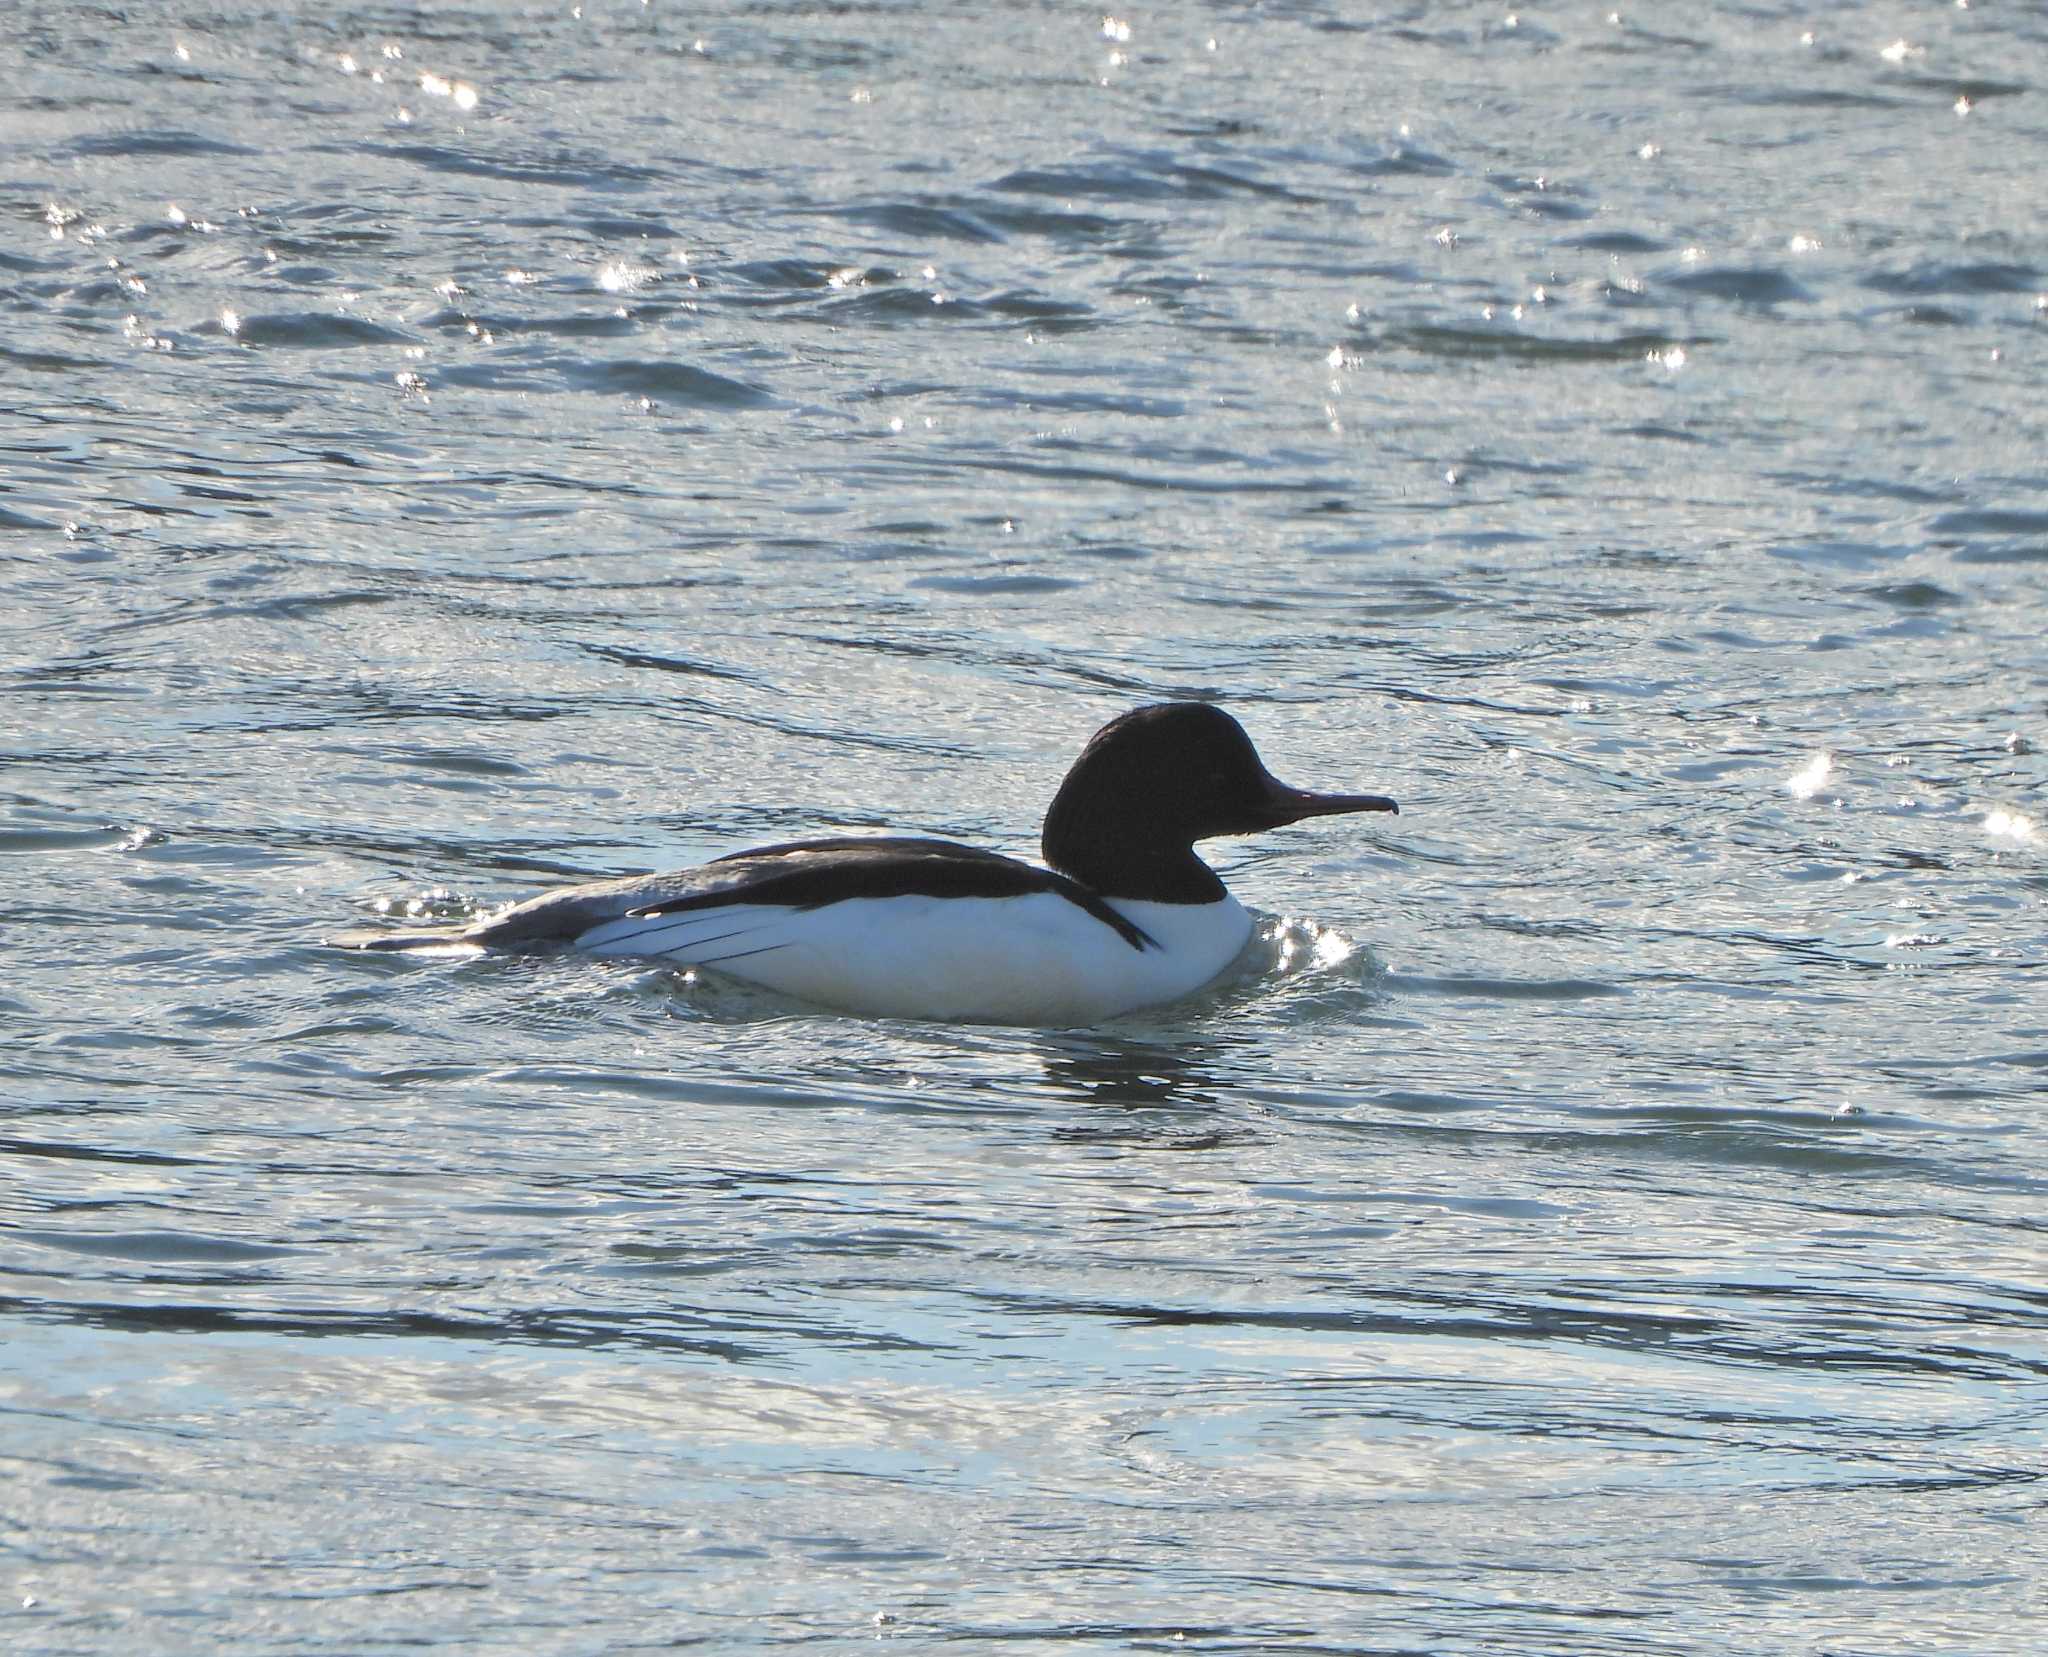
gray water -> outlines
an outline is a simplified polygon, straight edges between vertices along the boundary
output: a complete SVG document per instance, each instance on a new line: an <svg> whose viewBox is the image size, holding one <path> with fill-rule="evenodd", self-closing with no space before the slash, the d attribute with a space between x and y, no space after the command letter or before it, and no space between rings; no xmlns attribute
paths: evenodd
<svg viewBox="0 0 2048 1657"><path fill-rule="evenodd" d="M0 1642L10 1653L597 1652L785 1649L1894 1654L2040 1651L2048 1484L2048 414L2048 20L2031 4L1154 5L541 3L172 5L22 7L0 74ZM853 1021L652 964L559 957L422 964L323 949L325 935L383 914L466 915L559 882L685 864L776 837L897 827L1027 853L1059 774L1097 723L1147 699L1218 698L1292 782L1396 794L1401 818L1337 819L1211 848L1263 929L1245 969L1195 1001L1080 1033Z"/></svg>

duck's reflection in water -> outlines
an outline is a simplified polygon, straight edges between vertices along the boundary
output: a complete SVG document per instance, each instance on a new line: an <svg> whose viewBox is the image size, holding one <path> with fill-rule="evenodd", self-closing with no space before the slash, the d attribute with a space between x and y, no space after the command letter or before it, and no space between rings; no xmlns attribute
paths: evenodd
<svg viewBox="0 0 2048 1657"><path fill-rule="evenodd" d="M1234 1135L1215 1116L1226 1095L1227 1054L1239 1043L1211 1038L1196 1042L1172 1042L1077 1032L1043 1036L1040 1046L1043 1085L1111 1115L1066 1124L1056 1131L1062 1139L1147 1138L1190 1149L1223 1142Z"/></svg>

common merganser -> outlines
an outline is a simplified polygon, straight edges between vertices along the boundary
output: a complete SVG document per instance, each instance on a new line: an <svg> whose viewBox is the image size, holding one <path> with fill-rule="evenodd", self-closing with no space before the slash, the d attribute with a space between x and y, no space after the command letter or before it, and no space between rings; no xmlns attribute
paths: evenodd
<svg viewBox="0 0 2048 1657"><path fill-rule="evenodd" d="M1399 810L1387 796L1318 794L1286 786L1269 774L1239 722L1213 705L1188 702L1144 706L1112 720L1093 736L1062 782L1044 820L1041 847L1047 868L945 840L893 837L812 839L730 854L693 869L588 883L547 892L461 928L349 931L330 941L346 948L390 950L571 947L602 957L654 957L718 971L827 1008L869 1016L1048 1026L1081 1026L1188 995L1216 978L1248 944L1253 921L1192 848L1201 839L1262 831L1314 816Z"/></svg>

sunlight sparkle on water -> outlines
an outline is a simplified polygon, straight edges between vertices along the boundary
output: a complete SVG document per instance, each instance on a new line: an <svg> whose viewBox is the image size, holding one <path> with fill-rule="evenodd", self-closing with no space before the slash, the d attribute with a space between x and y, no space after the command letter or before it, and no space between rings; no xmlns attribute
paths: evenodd
<svg viewBox="0 0 2048 1657"><path fill-rule="evenodd" d="M616 293L637 291L656 278L657 272L650 267L616 260L608 262L599 269L596 279L598 286L606 292Z"/></svg>
<svg viewBox="0 0 2048 1657"><path fill-rule="evenodd" d="M1830 754L1817 754L1803 767L1785 781L1784 788L1796 798L1803 800L1812 798L1828 781L1833 771L1833 764Z"/></svg>
<svg viewBox="0 0 2048 1657"><path fill-rule="evenodd" d="M1275 950L1275 968L1282 973L1303 969L1326 970L1342 964L1356 954L1356 945L1340 932L1297 917L1287 916L1278 921L1270 934Z"/></svg>
<svg viewBox="0 0 2048 1657"><path fill-rule="evenodd" d="M421 90L431 96L450 98L459 109L466 111L472 110L477 106L479 95L476 89L466 82L454 81L433 72L422 72L417 79Z"/></svg>
<svg viewBox="0 0 2048 1657"><path fill-rule="evenodd" d="M1989 836L2023 842L2036 838L2036 827L2030 819L2021 813L2000 808L1988 811L1983 823L1984 832Z"/></svg>

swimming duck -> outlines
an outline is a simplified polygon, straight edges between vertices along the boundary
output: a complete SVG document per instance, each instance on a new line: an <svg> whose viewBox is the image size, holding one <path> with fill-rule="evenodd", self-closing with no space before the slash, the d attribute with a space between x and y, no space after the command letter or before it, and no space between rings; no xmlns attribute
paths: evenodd
<svg viewBox="0 0 2048 1657"><path fill-rule="evenodd" d="M1399 810L1387 796L1311 793L1273 778L1238 721L1210 703L1179 702L1144 706L1112 720L1092 736L1058 788L1042 826L1044 867L947 840L899 837L824 837L740 851L690 869L554 889L460 928L348 931L330 942L365 950L526 949L565 945L601 957L651 957L728 974L823 1007L860 1015L1045 1026L1082 1026L1189 995L1214 979L1246 948L1254 923L1193 848L1210 837L1256 833L1315 816Z"/></svg>

